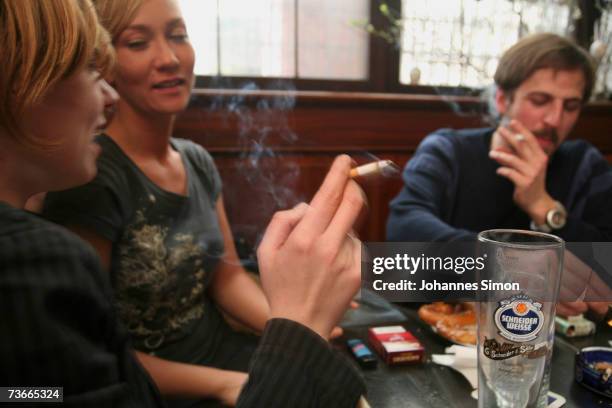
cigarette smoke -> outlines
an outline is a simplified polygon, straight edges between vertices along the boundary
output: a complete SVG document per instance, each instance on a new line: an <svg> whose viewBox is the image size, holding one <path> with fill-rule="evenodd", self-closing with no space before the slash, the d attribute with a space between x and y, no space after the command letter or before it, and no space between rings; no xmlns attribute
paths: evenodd
<svg viewBox="0 0 612 408"><path fill-rule="evenodd" d="M307 198L298 193L297 184L300 174L300 166L291 154L275 152L271 145L270 137L283 141L284 145L295 145L299 136L289 127L288 114L295 106L295 88L291 82L278 80L270 86L271 90L284 91L276 95L254 96L242 94L236 95L220 95L214 98L207 110L221 112L227 120L236 120L238 124L240 153L238 159L233 162L233 172L239 176L240 186L224 185L223 191L225 203L237 203L244 206L244 214L241 214L242 223L232 223L232 229L240 256L247 265L255 267L254 252L267 224L274 212L292 207ZM260 90L255 83L249 82L240 88L244 91L255 91ZM215 87L228 87L216 83Z"/></svg>

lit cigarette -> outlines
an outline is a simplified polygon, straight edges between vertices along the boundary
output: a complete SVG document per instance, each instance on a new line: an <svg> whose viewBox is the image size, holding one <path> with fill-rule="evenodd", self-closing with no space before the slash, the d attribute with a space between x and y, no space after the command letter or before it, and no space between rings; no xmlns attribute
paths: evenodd
<svg viewBox="0 0 612 408"><path fill-rule="evenodd" d="M362 165L352 169L351 168L350 175L351 178L362 177L378 174L388 175L397 172L398 166L390 160L381 160L379 161L373 162Z"/></svg>

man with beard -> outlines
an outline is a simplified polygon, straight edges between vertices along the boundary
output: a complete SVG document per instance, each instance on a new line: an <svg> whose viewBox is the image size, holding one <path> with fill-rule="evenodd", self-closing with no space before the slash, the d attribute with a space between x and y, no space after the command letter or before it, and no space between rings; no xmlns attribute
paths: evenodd
<svg viewBox="0 0 612 408"><path fill-rule="evenodd" d="M479 231L495 228L529 229L552 233L570 242L612 241L612 170L597 148L582 140L565 141L591 94L595 72L588 54L566 39L553 34L539 34L523 38L503 54L494 77L496 86L495 105L501 119L498 128L456 130L448 129L438 130L424 139L403 173L404 187L390 205L391 211L387 226L388 241L439 241L474 240ZM586 310L587 306L599 308L601 314L608 306L582 303L558 308L564 314L573 314Z"/></svg>

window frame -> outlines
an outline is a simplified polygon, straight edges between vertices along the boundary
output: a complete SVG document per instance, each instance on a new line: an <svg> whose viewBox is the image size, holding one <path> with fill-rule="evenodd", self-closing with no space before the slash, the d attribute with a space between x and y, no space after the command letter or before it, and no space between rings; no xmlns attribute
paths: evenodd
<svg viewBox="0 0 612 408"><path fill-rule="evenodd" d="M388 83L389 73L385 72L394 58L399 62L399 53L394 46L377 37L370 35L368 43L369 48L368 67L368 78L363 80L311 79L284 77L262 77L197 75L195 89L213 89L217 88L226 89L241 89L248 84L253 84L260 89L278 89L283 84L289 83L297 89L307 91L341 91L364 92L388 92L390 88ZM378 27L388 26L388 21L380 14L378 0L370 0L370 10L369 21ZM401 0L393 0L388 3L395 3L401 5ZM399 66L396 73L399 74Z"/></svg>
<svg viewBox="0 0 612 408"><path fill-rule="evenodd" d="M368 79L362 80L312 79L285 77L211 76L207 75L196 75L195 89L234 89L238 90L254 85L257 89L266 90L285 90L287 85L300 91L389 93L427 95L462 96L479 96L484 88L474 88L462 86L448 86L412 85L400 83L400 49L396 44L391 44L379 37L370 34L369 41ZM595 21L593 14L593 6L587 1L579 1L579 7L583 10L582 17L576 21L575 29L572 34L582 46L589 43L587 38L590 34L592 40ZM379 11L380 0L370 0L370 11L369 22L379 29L389 29L390 23ZM402 0L386 0L387 6L401 13Z"/></svg>

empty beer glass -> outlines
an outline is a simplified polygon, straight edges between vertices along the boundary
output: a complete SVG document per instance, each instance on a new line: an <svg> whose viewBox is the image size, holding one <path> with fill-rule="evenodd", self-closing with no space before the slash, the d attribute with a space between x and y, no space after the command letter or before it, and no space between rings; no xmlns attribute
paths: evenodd
<svg viewBox="0 0 612 408"><path fill-rule="evenodd" d="M479 378L478 407L494 407L505 408L546 407L546 394L548 390L548 380L554 335L554 315L563 266L564 241L553 235L530 231L512 230L490 230L479 233L478 238L480 256L485 257L485 268L479 273L478 312L478 366Z"/></svg>

